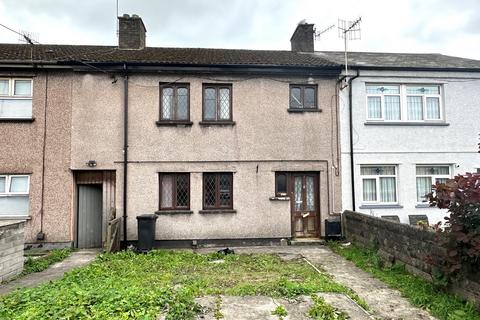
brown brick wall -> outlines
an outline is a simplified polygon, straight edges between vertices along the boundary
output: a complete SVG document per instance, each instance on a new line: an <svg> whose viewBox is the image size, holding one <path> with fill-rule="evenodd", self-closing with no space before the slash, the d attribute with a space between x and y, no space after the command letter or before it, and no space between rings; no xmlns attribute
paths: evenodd
<svg viewBox="0 0 480 320"><path fill-rule="evenodd" d="M407 270L412 273L420 276L430 281L432 280L431 274L432 270L431 266L425 262L427 256L439 256L443 254L445 249L439 246L436 241L434 232L423 230L417 228L406 224L402 224L368 215L350 211L343 212L343 222L344 234L348 240L358 245L378 249L379 254L383 260L389 263L398 262L405 264ZM468 274L464 280L454 283L450 287L451 291L473 302L480 308L480 275Z"/></svg>

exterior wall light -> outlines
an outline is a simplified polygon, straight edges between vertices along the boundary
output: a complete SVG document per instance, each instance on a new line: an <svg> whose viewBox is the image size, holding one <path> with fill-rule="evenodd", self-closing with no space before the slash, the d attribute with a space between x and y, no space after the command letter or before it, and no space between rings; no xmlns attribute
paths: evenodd
<svg viewBox="0 0 480 320"><path fill-rule="evenodd" d="M97 166L97 162L94 160L90 160L85 164L89 167L95 167Z"/></svg>

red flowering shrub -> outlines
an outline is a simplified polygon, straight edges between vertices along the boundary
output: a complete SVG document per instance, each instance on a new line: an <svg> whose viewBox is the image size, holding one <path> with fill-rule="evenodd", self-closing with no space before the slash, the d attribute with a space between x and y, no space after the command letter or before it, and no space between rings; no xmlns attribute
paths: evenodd
<svg viewBox="0 0 480 320"><path fill-rule="evenodd" d="M434 262L430 257L430 262L440 269L441 272L448 276L458 275L460 271L476 272L480 271L480 174L474 174L468 173L463 175L458 175L453 179L447 181L446 183L434 185L434 191L428 195L430 205L448 209L450 215L445 217L446 223L444 228L437 231L438 239L440 243L446 250L446 256L434 259Z"/></svg>

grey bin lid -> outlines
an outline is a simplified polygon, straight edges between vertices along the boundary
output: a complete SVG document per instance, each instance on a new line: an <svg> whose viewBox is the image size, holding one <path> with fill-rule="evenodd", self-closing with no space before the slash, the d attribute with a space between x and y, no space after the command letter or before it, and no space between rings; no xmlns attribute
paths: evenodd
<svg viewBox="0 0 480 320"><path fill-rule="evenodd" d="M135 218L138 220L155 220L159 217L155 214L141 214L143 215L139 215Z"/></svg>

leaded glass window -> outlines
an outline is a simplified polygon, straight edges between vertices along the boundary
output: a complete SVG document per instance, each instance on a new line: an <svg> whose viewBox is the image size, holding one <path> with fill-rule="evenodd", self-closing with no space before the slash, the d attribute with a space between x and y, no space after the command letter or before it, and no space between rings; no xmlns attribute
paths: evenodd
<svg viewBox="0 0 480 320"><path fill-rule="evenodd" d="M204 209L233 209L233 173L204 173L203 178L203 195L204 193L203 205Z"/></svg>
<svg viewBox="0 0 480 320"><path fill-rule="evenodd" d="M209 84L203 86L203 121L232 121L232 95L231 97L232 89L231 85Z"/></svg>
<svg viewBox="0 0 480 320"><path fill-rule="evenodd" d="M160 84L160 121L189 121L189 84L183 84L177 83L175 84Z"/></svg>
<svg viewBox="0 0 480 320"><path fill-rule="evenodd" d="M188 173L160 173L160 210L184 210L189 209L190 205L190 177Z"/></svg>

